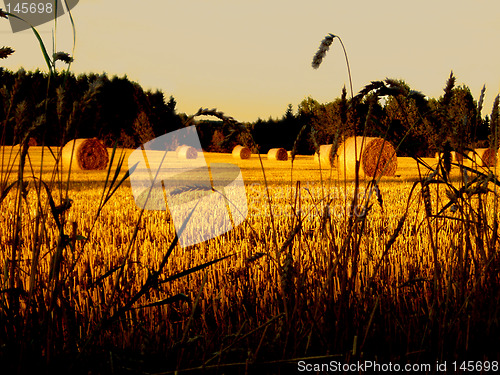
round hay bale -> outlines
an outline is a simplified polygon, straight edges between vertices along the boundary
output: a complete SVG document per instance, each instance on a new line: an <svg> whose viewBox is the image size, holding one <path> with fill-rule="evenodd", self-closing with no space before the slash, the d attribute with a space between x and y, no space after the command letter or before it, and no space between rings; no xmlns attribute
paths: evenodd
<svg viewBox="0 0 500 375"><path fill-rule="evenodd" d="M197 159L198 155L198 154L197 150L193 147L184 145L177 148L177 157L183 159Z"/></svg>
<svg viewBox="0 0 500 375"><path fill-rule="evenodd" d="M270 149L267 155L267 159L269 160L286 161L288 160L288 156L287 151L283 148L274 148Z"/></svg>
<svg viewBox="0 0 500 375"><path fill-rule="evenodd" d="M394 147L387 141L381 138L376 138L376 139L369 141L364 148L362 158L363 169L366 175L370 177L377 177L382 175L387 176L394 176L397 169L397 156Z"/></svg>
<svg viewBox="0 0 500 375"><path fill-rule="evenodd" d="M233 148L232 153L233 158L240 159L249 159L251 156L251 150L247 147L239 145L238 145Z"/></svg>
<svg viewBox="0 0 500 375"><path fill-rule="evenodd" d="M62 149L62 158L63 166L67 168L71 165L72 169L89 170L101 170L106 169L109 159L108 151L98 139L94 138L83 138L79 139L75 139L68 142Z"/></svg>
<svg viewBox="0 0 500 375"><path fill-rule="evenodd" d="M496 166L495 165L497 161L497 153L494 149L490 148L488 148L483 154L482 158L481 158L483 162L483 166L490 167Z"/></svg>
<svg viewBox="0 0 500 375"><path fill-rule="evenodd" d="M477 148L474 153L470 151L469 156L473 161L472 163L482 167L490 167L495 166L496 161L497 157L497 153L494 149L488 148Z"/></svg>
<svg viewBox="0 0 500 375"><path fill-rule="evenodd" d="M28 141L28 145L29 147L33 147L38 146L38 142L37 141L34 137L30 137Z"/></svg>
<svg viewBox="0 0 500 375"><path fill-rule="evenodd" d="M357 137L350 137L346 139L343 143L341 143L336 153L334 160L335 165L339 171L340 175L353 176L355 175L356 159L360 160L362 156L362 151L361 146L363 141L363 137L359 136ZM365 137L364 148L368 142L376 138ZM360 173L363 173L362 162L361 160Z"/></svg>
<svg viewBox="0 0 500 375"><path fill-rule="evenodd" d="M325 145L320 145L320 147L318 151L314 154L314 160L322 166L320 167L333 167L334 163L330 162L330 156L331 150L333 146L332 144L327 144Z"/></svg>
<svg viewBox="0 0 500 375"><path fill-rule="evenodd" d="M349 176L355 175L356 157L360 160L360 172L364 172L365 176L371 177L388 176L394 176L397 169L397 156L394 148L389 142L381 138L371 137L365 137L364 142L362 136L357 136L355 141L355 137L351 137L345 140L340 146L337 152L336 163L341 175L345 174ZM357 147L355 151L355 143Z"/></svg>
<svg viewBox="0 0 500 375"><path fill-rule="evenodd" d="M464 158L463 154L456 151L452 151L452 160L457 163L462 164L463 164L464 160Z"/></svg>
<svg viewBox="0 0 500 375"><path fill-rule="evenodd" d="M473 165L477 163L476 162L477 157L473 151L469 151L468 153L467 151L467 158L464 162L465 165L469 167L473 167Z"/></svg>
<svg viewBox="0 0 500 375"><path fill-rule="evenodd" d="M463 164L464 158L462 154L458 152L454 151L451 151L451 161L459 164ZM437 152L436 151L435 156L436 161L440 161L438 160L442 157L443 153Z"/></svg>

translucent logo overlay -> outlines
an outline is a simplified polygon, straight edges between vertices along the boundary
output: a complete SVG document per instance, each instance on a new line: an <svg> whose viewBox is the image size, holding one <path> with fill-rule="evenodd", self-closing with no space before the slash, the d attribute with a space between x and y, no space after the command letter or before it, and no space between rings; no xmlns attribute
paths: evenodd
<svg viewBox="0 0 500 375"><path fill-rule="evenodd" d="M247 199L241 171L237 165L228 163L211 163L210 168L206 163L195 126L190 126L164 135L146 143L132 152L128 159L129 168L136 166L130 177L132 191L137 206L146 210L167 210L167 205L179 240L180 247L185 247L209 240L227 232L244 221L248 213Z"/></svg>
<svg viewBox="0 0 500 375"><path fill-rule="evenodd" d="M68 11L73 9L78 4L79 0L33 0L27 1L20 0L14 1L4 0L4 9L8 12L21 18L27 22L13 17L9 17L11 28L14 33L32 28L31 26L35 27L48 22L54 21L56 17L60 17Z"/></svg>

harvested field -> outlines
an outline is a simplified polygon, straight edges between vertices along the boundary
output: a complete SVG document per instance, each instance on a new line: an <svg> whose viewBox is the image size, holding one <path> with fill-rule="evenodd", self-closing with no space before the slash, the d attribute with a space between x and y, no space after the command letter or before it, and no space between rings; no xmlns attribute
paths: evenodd
<svg viewBox="0 0 500 375"><path fill-rule="evenodd" d="M439 342L421 331L438 316L450 322L441 339L455 344L442 346L444 358L453 358L457 345L462 352L467 344L470 354L487 352L489 346L483 337L499 333L495 325L485 334L484 325L491 315L492 300L478 296L474 285L482 281L481 293L494 292L498 274L484 268L494 248L479 248L478 241L462 242L468 223L456 219L460 210L471 216L483 211L483 219L491 224L495 218L490 195L481 201L474 197L454 211L449 207L445 215L435 218L436 226L417 225L427 220L425 205L429 203L430 214L435 215L448 203L447 195L437 190L440 186L436 184L409 199L415 181L419 180L417 163L411 158L398 158L398 175L382 177L376 189L363 180L357 192L353 179L340 180L328 170L320 169L312 156L297 155L291 181L289 164L262 159L268 184L266 188L258 158L238 162L229 154L204 153L208 165L238 163L245 185L248 214L244 222L215 238L183 249L177 246L168 251L177 234L168 210L146 210L142 213L134 200L128 178L96 216L106 177L106 171L75 171L68 190L69 205L56 190L51 193L59 210L55 215L48 205L44 205L44 235L37 248L33 240L38 200L47 201L47 192L28 187L21 236L26 239L17 246L18 287L35 293L40 315L51 308L51 299L42 297L59 292L49 289L57 283L64 309L54 308L51 317L58 327L48 344L53 349L74 356L64 342L91 340L93 347L109 347L115 357L122 349L136 353L121 362L139 360L141 351L158 353L159 362L147 363L155 370L176 367L167 360L172 356L178 360L177 346L187 332L186 344L194 349L183 352L182 359L189 366L198 366L208 361L199 358L199 353L215 353L229 340L236 352L221 358L222 363L244 362L248 350L266 349L261 361L272 360L282 355L283 347L273 345L280 332L291 326L302 335L293 338L293 345L301 354L310 333L316 338L309 344L314 353L325 353L324 344L343 357L351 354L353 334L368 332L363 347L364 355L376 355L386 360L420 350L432 357L434 351L425 349ZM0 215L1 227L6 234L1 239L0 264L11 264L13 223L10 216L16 206L16 193L14 188L4 198ZM62 220L71 245L63 248L56 272L54 268L59 231L55 218ZM32 166L25 168L25 174L40 170L42 147L34 147L28 150ZM351 202L356 193L360 204L371 209L350 222ZM344 323L341 327L333 327L323 317L337 313ZM382 340L405 343L387 352L379 347ZM30 311L19 297L19 319L30 319ZM160 270L158 283L147 288L149 293L140 292L151 280L152 270ZM463 182L456 168L451 172L450 183L457 187ZM43 178L50 178L54 160L46 159ZM358 225L359 236L348 241L349 225ZM193 185L188 193L200 192L196 199L212 192ZM469 232L484 239L491 234L485 225L484 232ZM141 340L138 330L159 340ZM460 308L465 302L473 304L469 312L462 312ZM435 252L430 251L432 237L439 244ZM469 326L469 339L462 335L464 324ZM346 310L340 307L340 300L352 307ZM403 330L393 330L395 318ZM36 269L31 266L39 250ZM3 285L9 285L9 278L1 277ZM475 276L483 270L484 281ZM232 176L219 187L225 189ZM10 303L16 303L15 295L10 295ZM432 165L433 158L423 160ZM125 150L126 158L133 150ZM293 309L296 315L286 316Z"/></svg>

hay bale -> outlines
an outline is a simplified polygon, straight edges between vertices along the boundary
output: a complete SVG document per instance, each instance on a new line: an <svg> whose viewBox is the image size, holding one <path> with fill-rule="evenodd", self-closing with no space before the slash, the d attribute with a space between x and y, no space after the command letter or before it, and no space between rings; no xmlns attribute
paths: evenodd
<svg viewBox="0 0 500 375"><path fill-rule="evenodd" d="M457 163L462 164L464 163L464 157L463 153L460 153L456 151L452 151L452 160Z"/></svg>
<svg viewBox="0 0 500 375"><path fill-rule="evenodd" d="M363 169L366 175L370 177L377 177L382 175L387 176L394 176L397 169L397 158L395 149L389 142L381 138L377 138L367 143L363 150L362 161Z"/></svg>
<svg viewBox="0 0 500 375"><path fill-rule="evenodd" d="M198 155L198 154L197 150L193 147L184 145L183 146L179 146L176 151L177 151L177 157L181 159L197 159Z"/></svg>
<svg viewBox="0 0 500 375"><path fill-rule="evenodd" d="M339 171L340 175L355 176L356 158L360 160L362 156L362 151L361 147L363 139L363 137L359 136L357 137L351 137L346 139L339 147L336 153L334 160L334 165ZM368 142L375 139L367 137L365 139L364 148ZM360 169L360 173L363 173L362 163L361 161ZM357 146L356 153L355 150L355 145Z"/></svg>
<svg viewBox="0 0 500 375"><path fill-rule="evenodd" d="M483 166L490 167L494 167L497 161L497 151L491 148L488 148L483 154L481 158L483 162Z"/></svg>
<svg viewBox="0 0 500 375"><path fill-rule="evenodd" d="M451 151L451 157L452 157L451 161L459 164L463 164L464 160L464 156L460 153L455 151ZM436 161L440 161L438 160L442 157L443 153L437 152L436 151L435 156Z"/></svg>
<svg viewBox="0 0 500 375"><path fill-rule="evenodd" d="M494 149L488 148L478 148L473 152L469 152L468 156L472 159L472 164L483 167L494 167L497 159L497 153Z"/></svg>
<svg viewBox="0 0 500 375"><path fill-rule="evenodd" d="M473 151L469 151L468 153L467 151L467 158L464 162L465 165L469 167L472 167L475 163L477 166L476 162L476 158L477 158Z"/></svg>
<svg viewBox="0 0 500 375"><path fill-rule="evenodd" d="M288 160L288 156L287 151L283 148L272 148L274 149L270 149L267 155L267 159L269 160L286 161Z"/></svg>
<svg viewBox="0 0 500 375"><path fill-rule="evenodd" d="M357 136L355 141L354 137L347 138L340 146L336 154L335 163L341 175L345 174L352 177L355 173L356 157L360 160L360 171L369 177L378 177L382 175L387 176L394 176L397 169L397 158L395 150L389 142L381 138L369 137L365 137L364 142L363 137ZM355 149L355 142L358 147Z"/></svg>
<svg viewBox="0 0 500 375"><path fill-rule="evenodd" d="M320 145L320 147L318 151L314 154L314 160L322 166L320 167L326 167L328 166L333 167L334 163L330 163L330 153L333 146L332 144L329 144L325 145Z"/></svg>
<svg viewBox="0 0 500 375"><path fill-rule="evenodd" d="M28 140L28 147L33 147L38 146L38 142L37 141L34 137L30 137ZM22 144L18 143L12 146L13 147L20 147L21 145Z"/></svg>
<svg viewBox="0 0 500 375"><path fill-rule="evenodd" d="M238 145L233 148L232 153L233 158L240 159L249 159L251 156L251 150L247 147L239 145Z"/></svg>
<svg viewBox="0 0 500 375"><path fill-rule="evenodd" d="M73 169L88 170L101 170L106 169L109 159L108 151L98 139L94 138L83 138L79 139L75 139L68 142L62 149L62 160L64 168L69 168L70 164ZM73 160L71 159L73 155Z"/></svg>

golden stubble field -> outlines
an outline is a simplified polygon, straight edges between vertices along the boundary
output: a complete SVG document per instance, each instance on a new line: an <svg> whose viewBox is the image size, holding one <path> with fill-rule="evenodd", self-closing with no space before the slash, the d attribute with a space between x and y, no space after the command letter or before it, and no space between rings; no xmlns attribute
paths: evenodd
<svg viewBox="0 0 500 375"><path fill-rule="evenodd" d="M415 181L419 180L417 163L411 158L399 158L397 177L383 178L378 182L378 191L363 180L357 195L362 203L368 197L367 211L350 226L348 214L355 189L354 181L340 179L335 169L320 170L311 156L297 156L295 163L263 160L267 189L258 157L254 154L250 160L235 160L228 154L205 154L207 163L235 163L241 170L247 193L248 215L243 223L227 233L203 243L183 248L175 246L155 284L128 306L162 262L176 234L168 211L142 211L135 204L128 180L119 188L96 217L106 178L106 171L72 171L68 182L68 172L53 177L54 158L45 153L42 178L47 184L57 205L68 195L73 205L60 216L68 246L60 246L61 233L46 202L46 192L36 193L36 180L27 176L39 176L42 147L32 147L29 152L24 180L30 180L24 200L14 285L22 292L19 301L19 316L31 320L33 303L39 316L51 316L57 323L47 328L45 334L53 355L72 349L77 351L110 345L121 350L134 350L138 353L165 353L174 367L206 366L234 361L251 363L313 355L337 355L347 359L372 355L404 361L425 356L431 358L467 351L482 335L471 321L487 303L478 299L478 290L490 286L489 272L495 263L492 252L496 247L496 232L486 230L494 223L495 201L487 199L477 207L464 208L488 218L479 225L464 226L463 220L472 220L457 202L440 213L440 218L429 217L426 203L435 215L451 198L439 184L430 184L423 194L420 185L410 194ZM3 200L0 215L0 264L3 268L2 289L6 289L10 283L16 195L13 188ZM457 167L449 177L458 190L463 183ZM196 272L182 272L224 257L226 258ZM482 328L498 317L493 309L488 313L492 320L479 322ZM43 217L43 230L37 227L37 215ZM437 165L435 159L423 159L432 166ZM420 166L423 180L429 172ZM13 302L3 298L4 307ZM485 289L495 298L495 290ZM10 180L18 173L14 167ZM467 234L465 227L477 232ZM4 148L4 159L10 149Z"/></svg>

